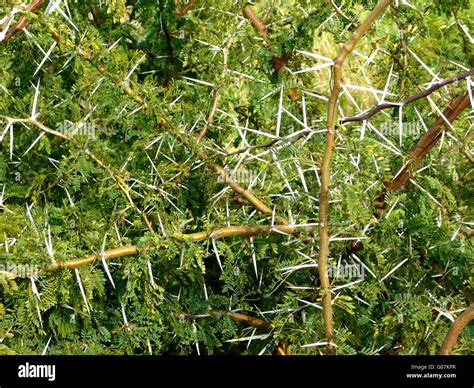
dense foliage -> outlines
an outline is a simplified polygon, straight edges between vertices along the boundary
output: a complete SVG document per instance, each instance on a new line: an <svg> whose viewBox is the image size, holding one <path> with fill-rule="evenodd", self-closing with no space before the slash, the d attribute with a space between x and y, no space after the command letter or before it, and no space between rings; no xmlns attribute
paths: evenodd
<svg viewBox="0 0 474 388"><path fill-rule="evenodd" d="M169 0L47 1L34 12L26 12L21 0L0 1L0 31L8 32L24 13L29 24L0 46L0 345L0 354L253 354L323 354L325 337L317 268L320 168L325 146L325 128L331 84L331 59L375 6L376 1L261 0L253 5L257 15L266 15L267 34L260 32L242 12L246 3L233 0L189 2ZM472 225L473 143L470 106L444 131L441 139L412 171L411 181L399 190L387 191L384 187L410 159L410 152L453 98L468 92L469 82L461 79L401 109L386 109L366 121L338 125L331 171L329 274L332 288L335 340L338 354L436 354L454 319L472 302L473 266ZM344 87L339 100L338 117L354 116L385 101L399 101L424 90L436 82L465 72L472 65L472 1L395 1L362 38L344 65ZM217 173L215 165L221 166L272 210L269 215L258 211ZM37 268L98 254L94 263L30 275L16 269ZM227 226L268 227L267 233L216 238L213 232ZM463 331L456 346L456 354L473 353L472 326ZM134 245L139 253L101 260L101 252ZM270 329L243 322L227 312L235 312L270 323ZM271 226L284 222L300 226L297 233L271 232ZM209 232L202 238L188 238L199 232Z"/></svg>

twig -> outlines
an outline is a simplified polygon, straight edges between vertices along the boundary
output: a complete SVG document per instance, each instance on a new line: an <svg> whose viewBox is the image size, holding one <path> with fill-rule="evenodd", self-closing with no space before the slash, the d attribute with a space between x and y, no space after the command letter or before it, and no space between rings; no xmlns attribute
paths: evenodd
<svg viewBox="0 0 474 388"><path fill-rule="evenodd" d="M100 27L102 23L101 14L101 10L99 6L94 6L91 12L92 15L95 23L97 27Z"/></svg>
<svg viewBox="0 0 474 388"><path fill-rule="evenodd" d="M469 162L474 164L474 156L471 152L467 146L463 149L463 151L465 155L469 161Z"/></svg>
<svg viewBox="0 0 474 388"><path fill-rule="evenodd" d="M330 286L327 269L327 264L329 252L328 216L329 204L330 168L331 161L335 145L335 128L337 105L339 94L342 88L342 66L346 58L353 50L358 41L362 38L376 20L384 11L391 4L392 0L380 0L373 10L369 15L353 34L350 40L346 42L334 61L333 76L334 82L328 104L328 110L326 144L324 156L321 168L321 188L319 218L320 243L319 266L319 274L321 286L323 314L326 338L328 343L327 354L335 354L335 348L333 343L334 333Z"/></svg>
<svg viewBox="0 0 474 388"><path fill-rule="evenodd" d="M197 140L198 144L205 136L208 128L213 123L214 117L217 111L220 94L219 88L216 87L214 90L214 96L212 105L211 110L206 121L204 126L198 136ZM233 41L233 37L229 37L226 46L222 49L223 55L223 64L222 79L225 77L228 71L228 56L230 47Z"/></svg>
<svg viewBox="0 0 474 388"><path fill-rule="evenodd" d="M27 18L26 16L22 16L20 20L12 29L8 31L3 40L0 41L0 43L4 43L8 41L10 39L17 33L27 26L28 22ZM27 7L27 11L32 12L32 13L36 11L45 1L46 0L36 0Z"/></svg>
<svg viewBox="0 0 474 388"><path fill-rule="evenodd" d="M273 214L272 210L262 201L258 198L252 193L241 186L235 181L232 178L222 167L216 164L211 162L212 167L222 178L225 183L233 190L249 201L250 204L261 213L270 216ZM278 221L284 224L287 224L287 221L277 216Z"/></svg>
<svg viewBox="0 0 474 388"><path fill-rule="evenodd" d="M431 128L422 137L410 153L410 160L396 176L389 182L384 185L388 191L394 191L398 190L408 182L411 176L411 172L410 169L412 165L419 165L423 159L436 144L441 137L443 131L447 126L445 119L451 123L455 121L458 116L469 106L470 102L468 94L467 93L453 99L443 113L444 118L439 116Z"/></svg>
<svg viewBox="0 0 474 388"><path fill-rule="evenodd" d="M183 16L193 7L196 2L196 0L190 0L189 2L180 8L175 11L175 15L178 17L182 17Z"/></svg>
<svg viewBox="0 0 474 388"><path fill-rule="evenodd" d="M341 124L345 124L349 122L355 122L367 120L382 110L390 108L398 107L402 107L411 103L418 100L426 97L438 89L448 84L461 80L465 79L470 76L474 75L474 68L471 69L457 76L445 79L427 89L400 102L386 102L379 105L372 109L367 113L356 116L343 118L340 122Z"/></svg>
<svg viewBox="0 0 474 388"><path fill-rule="evenodd" d="M338 14L350 23L350 26L356 26L350 18L335 4L334 0L330 0L331 5L332 5L336 12Z"/></svg>
<svg viewBox="0 0 474 388"><path fill-rule="evenodd" d="M265 10L263 15L262 15L261 19L263 23L266 23L268 17L274 6L276 2L276 0L273 0L271 5Z"/></svg>
<svg viewBox="0 0 474 388"><path fill-rule="evenodd" d="M243 314L230 311L226 311L214 309L210 309L209 312L210 315L215 316L224 315L238 322L245 323L253 327L262 329L267 330L273 330L274 327L269 323L260 319L251 317Z"/></svg>
<svg viewBox="0 0 474 388"><path fill-rule="evenodd" d="M238 322L245 323L253 327L271 331L275 328L269 323L260 319L239 313L231 311L224 310L220 310L211 308L208 312L212 316L219 316L223 315L228 317ZM204 318L208 315L201 315L197 316L186 312L177 314L183 316L188 319Z"/></svg>
<svg viewBox="0 0 474 388"><path fill-rule="evenodd" d="M211 110L206 121L204 126L200 132L197 138L197 142L200 142L205 135L210 124L211 125L212 125L214 117L218 107L219 95L219 90L215 88L214 92L214 96Z"/></svg>
<svg viewBox="0 0 474 388"><path fill-rule="evenodd" d="M254 195L253 193L239 185L236 181L234 181L230 175L226 172L224 168L210 160L205 153L201 151L197 154L199 158L206 163L220 175L223 180L230 188L243 197L257 210L261 213L271 217L273 214L272 210L261 200ZM181 133L176 131L172 133L181 140L181 142L190 148L192 148L189 141L183 137ZM276 217L277 222L283 224L287 224L287 221L280 217Z"/></svg>
<svg viewBox="0 0 474 388"><path fill-rule="evenodd" d="M291 136L291 135L284 137L277 138L269 142L260 145L248 146L232 152L226 154L227 156L231 156L237 154L243 153L249 150L264 148L269 148L279 143L280 142L284 142L290 145L295 143L302 138L308 135L320 132L323 130L321 129L317 129L313 130L306 130L302 132L295 136Z"/></svg>
<svg viewBox="0 0 474 388"><path fill-rule="evenodd" d="M449 355L452 351L455 345L460 334L466 325L467 326L474 318L474 304L471 304L463 313L456 318L443 343L439 351L438 355Z"/></svg>

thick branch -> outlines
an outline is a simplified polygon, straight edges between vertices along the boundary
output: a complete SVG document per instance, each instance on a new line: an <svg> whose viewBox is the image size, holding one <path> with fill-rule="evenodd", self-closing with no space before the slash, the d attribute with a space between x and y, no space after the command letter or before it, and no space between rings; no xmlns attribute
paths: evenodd
<svg viewBox="0 0 474 388"><path fill-rule="evenodd" d="M335 348L333 343L334 333L331 298L330 286L327 269L327 264L329 252L328 216L329 204L330 166L335 145L334 143L335 125L338 99L342 86L342 66L346 58L353 50L358 41L362 38L376 20L392 2L391 0L380 0L369 15L353 34L350 40L346 42L336 58L334 63L333 74L333 82L334 82L328 104L327 130L325 152L321 168L321 187L319 220L320 226L320 240L319 273L322 296L323 315L325 328L325 332L328 344L328 354L335 354Z"/></svg>
<svg viewBox="0 0 474 388"><path fill-rule="evenodd" d="M447 123L442 116L439 116L432 127L424 135L410 153L410 163L407 163L391 182L385 184L387 190L392 191L398 190L408 182L411 176L411 165L419 165L428 153L436 144L441 137L443 130L447 127ZM459 115L469 106L470 102L468 94L467 93L453 99L443 113L443 115L450 123L454 122Z"/></svg>
<svg viewBox="0 0 474 388"><path fill-rule="evenodd" d="M341 124L345 124L349 122L355 122L367 120L382 110L390 108L398 107L402 107L420 99L424 98L445 85L450 84L457 81L462 80L474 75L474 68L471 69L457 76L445 79L435 84L427 89L400 102L386 102L379 105L372 109L367 113L352 117L347 117L341 120Z"/></svg>
<svg viewBox="0 0 474 388"><path fill-rule="evenodd" d="M22 16L19 22L10 30L6 34L4 39L0 41L1 43L5 43L6 42L10 39L17 33L27 26L28 22L28 21L26 16ZM27 7L27 11L31 12L35 12L45 1L46 0L36 0Z"/></svg>
<svg viewBox="0 0 474 388"><path fill-rule="evenodd" d="M51 272L55 270L62 269L74 269L82 267L95 262L101 260L102 255L93 255L86 258L70 260L62 262L57 262L47 267L41 269L40 272ZM131 246L126 246L106 251L102 254L105 259L111 259L124 256L135 255L139 254L138 248L133 245Z"/></svg>
<svg viewBox="0 0 474 388"><path fill-rule="evenodd" d="M456 318L443 343L439 351L438 355L449 355L452 351L455 345L460 334L466 325L467 326L474 318L474 304L471 304L461 315Z"/></svg>
<svg viewBox="0 0 474 388"><path fill-rule="evenodd" d="M268 37L268 31L266 25L256 14L252 6L248 5L243 8L243 13L244 17L248 19L258 33L265 37Z"/></svg>
<svg viewBox="0 0 474 388"><path fill-rule="evenodd" d="M308 226L275 225L275 226L250 227L242 226L229 226L214 230L194 233L177 236L176 238L183 241L198 242L210 239L216 240L228 237L250 237L274 234L281 234L298 235L301 229L305 229L312 233L312 227ZM106 251L102 254L89 256L86 258L69 260L62 262L58 262L51 265L40 270L42 272L50 272L55 270L67 268L72 269L79 268L84 266L101 260L102 256L106 259L111 259L124 256L137 255L140 253L138 248L134 245L116 248Z"/></svg>

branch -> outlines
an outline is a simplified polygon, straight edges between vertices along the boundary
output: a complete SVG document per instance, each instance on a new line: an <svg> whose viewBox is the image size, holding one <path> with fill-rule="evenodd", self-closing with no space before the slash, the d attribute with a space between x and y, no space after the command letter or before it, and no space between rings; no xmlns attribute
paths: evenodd
<svg viewBox="0 0 474 388"><path fill-rule="evenodd" d="M279 143L280 142L284 142L290 145L295 143L302 138L308 135L321 132L326 130L319 129L312 130L312 129L302 131L297 135L291 135L277 138L267 143L262 144L258 145L250 146L245 147L233 152L226 153L227 156L231 156L237 154L243 153L249 150L264 148L269 148Z"/></svg>
<svg viewBox="0 0 474 388"><path fill-rule="evenodd" d="M345 124L349 122L354 122L367 120L382 110L395 107L402 107L411 103L418 100L426 97L438 89L446 85L457 81L462 80L474 75L474 68L471 69L457 76L445 79L427 89L422 92L412 96L400 102L386 102L379 105L374 108L367 113L356 116L351 117L347 117L341 120L341 124Z"/></svg>
<svg viewBox="0 0 474 388"><path fill-rule="evenodd" d="M27 26L28 22L27 18L26 16L22 16L20 20L12 29L8 31L3 40L0 41L0 43L4 43L8 41L10 39L17 33ZM27 7L27 11L32 12L32 13L36 11L45 1L46 0L36 0Z"/></svg>
<svg viewBox="0 0 474 388"><path fill-rule="evenodd" d="M214 117L218 107L219 95L219 90L215 88L214 92L214 96L211 110L207 119L204 126L200 132L198 137L197 138L197 142L200 142L205 135L210 124L211 125L212 125Z"/></svg>
<svg viewBox="0 0 474 388"><path fill-rule="evenodd" d="M471 152L467 146L466 146L463 151L465 155L469 161L469 162L474 164L474 156Z"/></svg>
<svg viewBox="0 0 474 388"><path fill-rule="evenodd" d="M241 186L235 181L232 178L224 169L224 168L210 160L205 153L201 151L202 152L198 152L198 156L202 161L206 163L220 175L225 183L233 190L240 195L246 199L253 207L261 213L268 216L272 216L273 214L272 210L261 200L252 193ZM173 131L174 135L184 144L191 149L193 148L188 140L182 136L181 132ZM287 224L287 221L280 217L276 217L277 222L281 224Z"/></svg>
<svg viewBox="0 0 474 388"><path fill-rule="evenodd" d="M245 226L229 226L214 230L182 235L182 240L189 240L193 242L198 242L210 239L220 239L233 236L250 237L273 234L280 234L299 235L298 227L287 225L276 225L272 227L270 226L255 227ZM305 227L307 228L312 229L309 227Z"/></svg>
<svg viewBox="0 0 474 388"><path fill-rule="evenodd" d="M328 346L327 350L328 354L335 354L335 348L333 342L334 334L330 286L327 269L327 264L329 252L328 216L329 204L330 166L335 145L335 126L337 106L339 96L342 86L342 66L346 58L353 50L358 41L362 38L376 20L384 11L391 4L392 0L380 0L373 10L353 34L350 40L346 42L336 58L334 63L333 74L333 78L334 82L328 104L327 130L325 151L321 169L321 188L319 218L320 228L319 226L320 236L319 273L321 286L323 314L325 330Z"/></svg>
<svg viewBox="0 0 474 388"><path fill-rule="evenodd" d="M350 23L350 26L356 26L350 18L335 4L334 0L330 0L331 4L335 10L337 14L338 14Z"/></svg>
<svg viewBox="0 0 474 388"><path fill-rule="evenodd" d="M244 197L253 207L261 213L268 216L272 216L273 212L265 203L258 198L251 192L245 189L236 182L232 178L222 167L216 164L211 162L211 165L215 171L219 174L227 185L233 190L237 193ZM279 217L277 217L277 221L287 225L287 221Z"/></svg>
<svg viewBox="0 0 474 388"><path fill-rule="evenodd" d="M250 237L274 234L300 235L300 229L306 229L310 233L314 232L312 226L300 226L276 225L274 226L251 227L249 226L229 226L214 230L194 233L181 235L176 235L177 239L182 241L199 242L211 239L215 240L230 237ZM41 269L40 272L51 272L60 269L73 269L82 267L100 261L103 256L105 260L120 257L140 254L138 247L134 245L129 245L105 251L102 254L92 255L85 258L69 260L62 262L57 262Z"/></svg>
<svg viewBox="0 0 474 388"><path fill-rule="evenodd" d="M248 19L251 23L257 32L261 34L264 37L268 37L268 31L266 25L256 14L252 6L248 5L243 8L243 13L244 17Z"/></svg>
<svg viewBox="0 0 474 388"><path fill-rule="evenodd" d="M449 355L452 351L457 341L458 337L466 325L474 319L474 304L471 304L463 313L456 318L443 343L439 351L438 355Z"/></svg>
<svg viewBox="0 0 474 388"><path fill-rule="evenodd" d="M134 101L143 106L144 109L147 109L148 105L144 101L142 97L136 94L134 90L119 78L107 72L105 68L102 64L97 66L97 65L93 63L92 56L80 49L78 49L77 52L79 56L88 62L97 69L100 74L109 78L113 83L121 88L123 92L133 98Z"/></svg>
<svg viewBox="0 0 474 388"><path fill-rule="evenodd" d="M224 310L220 310L211 308L208 312L212 316L218 316L223 315L228 317L238 322L245 323L253 327L271 331L274 329L273 325L263 320L239 313L231 311ZM192 319L203 318L207 317L207 315L200 315L198 316L185 312L178 315L183 316L188 319Z"/></svg>
<svg viewBox="0 0 474 388"><path fill-rule="evenodd" d="M133 208L143 219L149 230L154 233L153 228L145 213L140 210L136 205L130 195L131 190L123 178L113 172L110 166L108 166L90 150L86 148L83 150L97 165L106 170L112 179L119 187L123 192ZM33 118L25 118L27 119L16 118L0 115L0 118L6 119L9 124L20 123L30 124L39 128L43 131L68 141L72 141L72 137L66 135L60 132L47 127Z"/></svg>
<svg viewBox="0 0 474 388"><path fill-rule="evenodd" d="M198 144L205 136L208 128L213 122L215 114L217 111L220 94L219 89L216 87L214 90L214 96L211 110L206 121L204 126L200 132L197 139ZM228 71L228 56L230 47L233 42L233 38L229 38L226 46L222 49L223 55L223 65L222 78L224 78Z"/></svg>
<svg viewBox="0 0 474 388"><path fill-rule="evenodd" d="M126 246L106 251L101 255L93 255L86 258L70 260L62 262L56 262L47 267L40 269L40 272L51 272L60 269L76 269L101 260L102 256L106 259L111 259L124 256L135 255L139 254L138 248L133 245L131 246Z"/></svg>
<svg viewBox="0 0 474 388"><path fill-rule="evenodd" d="M251 23L254 28L265 40L268 44L267 48L269 52L273 54L274 50L268 32L265 22L268 13L265 14L263 18L259 18L255 12L252 6L248 5L243 8L243 13L244 17L248 19ZM272 55L272 63L274 70L278 73L285 69L287 66L291 53L287 53L280 57L275 56L277 55ZM271 8L266 11L270 12Z"/></svg>
<svg viewBox="0 0 474 388"><path fill-rule="evenodd" d="M265 23L270 13L274 7L276 2L276 0L273 0L271 5L267 8L261 18L262 22Z"/></svg>
<svg viewBox="0 0 474 388"><path fill-rule="evenodd" d="M251 317L243 314L230 311L225 311L214 309L209 310L210 315L215 316L223 315L227 316L235 321L245 323L256 328L260 328L266 330L273 330L274 327L269 323L260 319Z"/></svg>
<svg viewBox="0 0 474 388"><path fill-rule="evenodd" d="M398 190L408 182L411 176L411 172L410 169L411 165L419 165L423 159L436 144L441 137L443 130L448 126L444 118L451 123L455 121L458 116L469 106L470 102L468 94L467 93L453 99L443 113L444 119L441 115L437 118L434 124L423 136L410 153L410 160L396 175L391 182L384 184L388 191L394 191Z"/></svg>
<svg viewBox="0 0 474 388"><path fill-rule="evenodd" d="M193 7L196 2L196 0L190 0L189 2L180 8L175 11L175 15L178 17L182 17L183 16Z"/></svg>

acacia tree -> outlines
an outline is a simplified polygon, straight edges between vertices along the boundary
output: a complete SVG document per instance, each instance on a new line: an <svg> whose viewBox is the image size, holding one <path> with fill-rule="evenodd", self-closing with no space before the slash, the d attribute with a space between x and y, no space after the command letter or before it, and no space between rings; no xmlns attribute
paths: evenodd
<svg viewBox="0 0 474 388"><path fill-rule="evenodd" d="M472 213L470 208L473 155L469 111L472 107L472 5L466 0L447 5L442 1L354 1L266 0L253 4L237 1L122 0L66 2L36 0L27 6L14 0L1 3L0 106L0 193L0 284L0 352L18 354L218 354L437 354L473 352L468 331L461 330L472 320L472 276Z"/></svg>

